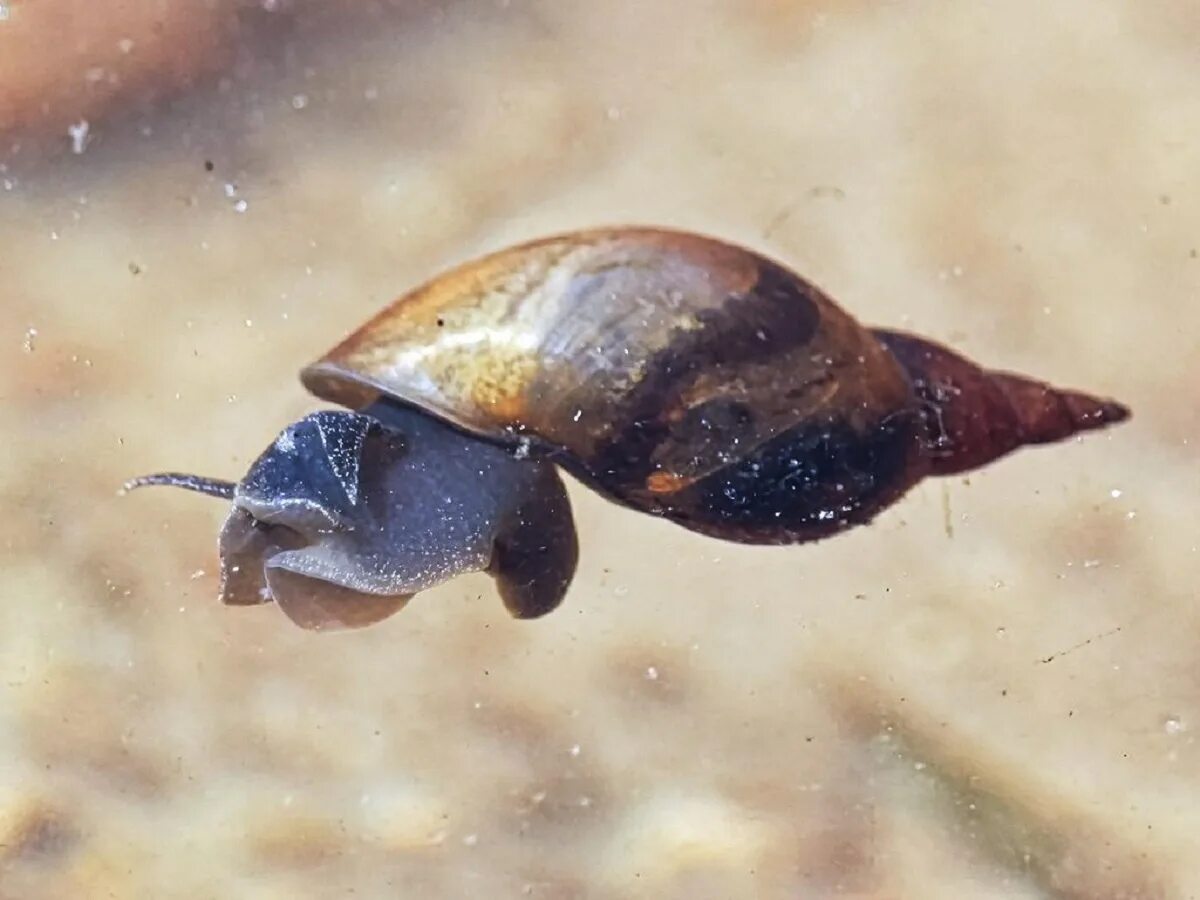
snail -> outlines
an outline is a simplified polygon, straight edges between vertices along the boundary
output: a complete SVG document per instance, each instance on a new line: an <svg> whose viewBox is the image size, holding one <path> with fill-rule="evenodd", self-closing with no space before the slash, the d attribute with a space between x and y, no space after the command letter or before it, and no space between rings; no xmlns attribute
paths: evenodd
<svg viewBox="0 0 1200 900"><path fill-rule="evenodd" d="M401 609L413 594L465 572L487 571L514 617L539 617L559 605L574 574L579 549L569 501L556 466L612 501L717 539L776 546L814 541L868 522L924 478L970 471L1025 445L1051 442L1127 419L1126 406L1012 374L986 370L936 343L899 331L865 328L807 280L752 250L686 232L633 227L579 231L527 242L456 267L396 300L301 373L302 384L315 396L345 409L316 411L286 428L237 483L168 472L135 479L126 486L173 485L232 501L220 538L221 598L227 604L277 603L296 624L312 629L364 626Z"/></svg>

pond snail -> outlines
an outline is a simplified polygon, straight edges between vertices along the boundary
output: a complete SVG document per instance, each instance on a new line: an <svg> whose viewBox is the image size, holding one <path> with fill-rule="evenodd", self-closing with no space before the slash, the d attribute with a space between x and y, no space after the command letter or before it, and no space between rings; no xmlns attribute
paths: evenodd
<svg viewBox="0 0 1200 900"><path fill-rule="evenodd" d="M606 498L712 537L752 544L789 544L816 540L868 521L924 478L977 468L1023 445L1051 442L1128 418L1125 406L1011 374L987 371L938 344L905 333L862 327L814 285L753 251L699 235L651 228L614 228L564 234L516 246L454 268L397 300L300 374L312 394L353 411L318 411L287 427L238 483L167 472L135 479L127 487L169 484L233 501L219 539L222 601L233 605L276 601L292 621L309 628L361 626L398 611L414 593L470 571L491 573L510 613L523 619L543 615L558 606L573 576L579 550L570 507L556 464Z"/></svg>

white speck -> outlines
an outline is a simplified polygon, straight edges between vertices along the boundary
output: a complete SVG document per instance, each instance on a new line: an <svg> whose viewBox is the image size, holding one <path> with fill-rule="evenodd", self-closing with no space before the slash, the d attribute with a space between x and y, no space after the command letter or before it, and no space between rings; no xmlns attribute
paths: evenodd
<svg viewBox="0 0 1200 900"><path fill-rule="evenodd" d="M226 198L232 198L236 196L238 192L237 186L230 182L226 182L223 187Z"/></svg>
<svg viewBox="0 0 1200 900"><path fill-rule="evenodd" d="M613 592L615 596L621 597L626 596L629 592L628 586L623 585L619 585L614 588Z"/></svg>
<svg viewBox="0 0 1200 900"><path fill-rule="evenodd" d="M261 7L266 11L271 12L278 11L280 4L280 0L261 0Z"/></svg>
<svg viewBox="0 0 1200 900"><path fill-rule="evenodd" d="M134 40L127 38L123 38L117 42L117 46L120 52L124 54L129 54L133 49L135 45Z"/></svg>
<svg viewBox="0 0 1200 900"><path fill-rule="evenodd" d="M1050 306L1044 306L1042 309L1043 314L1047 316L1051 314L1052 310Z"/></svg>
<svg viewBox="0 0 1200 900"><path fill-rule="evenodd" d="M378 89L374 86L369 86L364 91L363 97L369 101L375 101L378 97Z"/></svg>
<svg viewBox="0 0 1200 900"><path fill-rule="evenodd" d="M620 119L622 114L621 110L617 107L611 106L607 108L606 113L607 118L611 121L616 121Z"/></svg>
<svg viewBox="0 0 1200 900"><path fill-rule="evenodd" d="M651 681L656 681L659 676L659 672L655 666L650 666L646 668L645 677Z"/></svg>
<svg viewBox="0 0 1200 900"><path fill-rule="evenodd" d="M1136 511L1132 510L1126 513L1126 517L1129 521L1136 517Z"/></svg>
<svg viewBox="0 0 1200 900"><path fill-rule="evenodd" d="M253 320L247 317L244 321L245 327L249 328L253 327Z"/></svg>
<svg viewBox="0 0 1200 900"><path fill-rule="evenodd" d="M1166 734L1171 735L1176 735L1186 730L1186 726L1179 717L1172 716L1165 719L1163 727Z"/></svg>
<svg viewBox="0 0 1200 900"><path fill-rule="evenodd" d="M59 240L59 233L55 230L50 231L50 239L54 241Z"/></svg>
<svg viewBox="0 0 1200 900"><path fill-rule="evenodd" d="M927 763L916 761L913 766L916 771L923 771L926 767Z"/></svg>
<svg viewBox="0 0 1200 900"><path fill-rule="evenodd" d="M462 842L466 847L473 847L477 845L478 841L478 836L472 833L463 837Z"/></svg>
<svg viewBox="0 0 1200 900"><path fill-rule="evenodd" d="M577 409L573 416L573 422L579 422L582 416L582 409Z"/></svg>
<svg viewBox="0 0 1200 900"><path fill-rule="evenodd" d="M234 203L233 207L236 212L241 213L245 212L248 207L248 203L243 199L239 199Z"/></svg>
<svg viewBox="0 0 1200 900"><path fill-rule="evenodd" d="M77 155L82 154L86 147L89 137L90 124L86 119L82 119L77 124L69 125L67 130L72 144L72 152Z"/></svg>
<svg viewBox="0 0 1200 900"><path fill-rule="evenodd" d="M1088 559L1083 562L1083 568L1088 569L1098 568L1101 564L1100 560L1096 559Z"/></svg>
<svg viewBox="0 0 1200 900"><path fill-rule="evenodd" d="M101 67L90 67L85 72L85 81L90 84L95 84L104 80L106 75L105 70Z"/></svg>
<svg viewBox="0 0 1200 900"><path fill-rule="evenodd" d="M1004 638L1006 635L1006 628L1002 626L996 628L995 634L997 638Z"/></svg>
<svg viewBox="0 0 1200 900"><path fill-rule="evenodd" d="M530 441L526 438L520 438L514 451L514 458L519 459L526 459L530 455L531 445Z"/></svg>
<svg viewBox="0 0 1200 900"><path fill-rule="evenodd" d="M578 757L581 752L581 747L578 743L570 747L569 752L572 757Z"/></svg>
<svg viewBox="0 0 1200 900"><path fill-rule="evenodd" d="M232 403L236 403L238 400L238 396L235 394L230 394L227 398L227 402Z"/></svg>
<svg viewBox="0 0 1200 900"><path fill-rule="evenodd" d="M287 453L292 453L295 449L294 435L291 428L288 428L283 431L276 440L275 445L280 452Z"/></svg>
<svg viewBox="0 0 1200 900"><path fill-rule="evenodd" d="M178 609L179 612L182 613L186 612L186 606L180 606Z"/></svg>
<svg viewBox="0 0 1200 900"><path fill-rule="evenodd" d="M8 178L4 178L3 181L4 188L6 191L10 191L14 189L15 183L13 179Z"/></svg>
<svg viewBox="0 0 1200 900"><path fill-rule="evenodd" d="M1114 499L1119 499L1122 495L1122 491L1119 489L1112 489L1110 492L1110 496Z"/></svg>
<svg viewBox="0 0 1200 900"><path fill-rule="evenodd" d="M207 574L204 569L197 569L190 576L191 580L196 580L203 577Z"/></svg>
<svg viewBox="0 0 1200 900"><path fill-rule="evenodd" d="M35 342L38 335L38 331L36 327L31 326L26 330L23 341L23 348L25 352L32 353L35 349Z"/></svg>
<svg viewBox="0 0 1200 900"><path fill-rule="evenodd" d="M963 267L959 265L956 265L952 267L951 273L956 277L961 277L964 272Z"/></svg>
<svg viewBox="0 0 1200 900"><path fill-rule="evenodd" d="M300 93L292 96L291 103L292 107L296 110L301 110L308 106L309 100L308 96L306 94Z"/></svg>

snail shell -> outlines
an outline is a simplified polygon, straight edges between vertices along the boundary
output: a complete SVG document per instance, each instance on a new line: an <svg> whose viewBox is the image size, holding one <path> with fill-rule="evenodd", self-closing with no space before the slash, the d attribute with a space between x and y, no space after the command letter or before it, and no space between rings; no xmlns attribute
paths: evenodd
<svg viewBox="0 0 1200 900"><path fill-rule="evenodd" d="M401 297L300 374L314 395L356 411L318 412L288 427L238 484L173 473L137 479L130 485L169 484L228 498L233 505L222 534L222 599L229 603L278 602L295 622L313 628L366 624L397 610L415 592L466 571L488 571L513 615L539 616L558 605L573 576L578 545L556 463L611 500L717 538L776 545L814 540L869 520L923 477L969 471L1026 444L1050 442L1127 418L1124 406L1015 375L989 371L920 336L862 327L815 286L760 254L710 238L660 229L622 228L570 233L520 245L459 266Z"/></svg>
<svg viewBox="0 0 1200 900"><path fill-rule="evenodd" d="M715 537L751 543L789 543L816 539L871 518L928 473L980 464L1037 437L1024 433L1015 408L979 368L928 342L864 328L811 283L757 253L703 236L657 229L625 228L565 234L517 246L458 267L397 300L300 375L316 396L358 409L383 396L411 405L474 435L505 444L524 439L609 498ZM1084 397L1078 411L1058 409L1058 393L1037 382L1015 378L1060 414L1048 440L1122 416L1120 408ZM985 425L966 442L965 424ZM968 401L987 399L986 409Z"/></svg>

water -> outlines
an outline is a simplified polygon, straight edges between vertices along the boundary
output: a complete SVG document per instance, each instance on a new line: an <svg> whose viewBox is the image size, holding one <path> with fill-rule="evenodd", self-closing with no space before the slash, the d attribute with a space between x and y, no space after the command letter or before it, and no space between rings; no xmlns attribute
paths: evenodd
<svg viewBox="0 0 1200 900"><path fill-rule="evenodd" d="M0 883L11 896L427 896L431 897L1188 896L1200 883L1172 848L1191 846L1200 782L1195 720L1196 461L1200 182L1194 162L1200 67L1184 29L1188 5L1062 0L930 10L838 4L404 4L364 13L355 4L267 3L202 12L161 23L95 20L89 59L35 65L72 41L37 35L43 3L0 5L0 321L11 351L2 357L0 692ZM1017 455L969 478L927 483L869 528L801 549L725 546L605 503L572 484L581 537L581 570L563 608L536 623L511 621L483 575L421 595L386 623L340 636L303 633L273 608L217 606L219 503L179 493L116 495L126 478L166 467L237 479L282 427L318 405L298 385L297 370L403 290L451 263L554 229L610 222L664 222L748 242L806 273L865 321L923 331L990 363L1121 398L1135 420L1111 433Z"/></svg>

